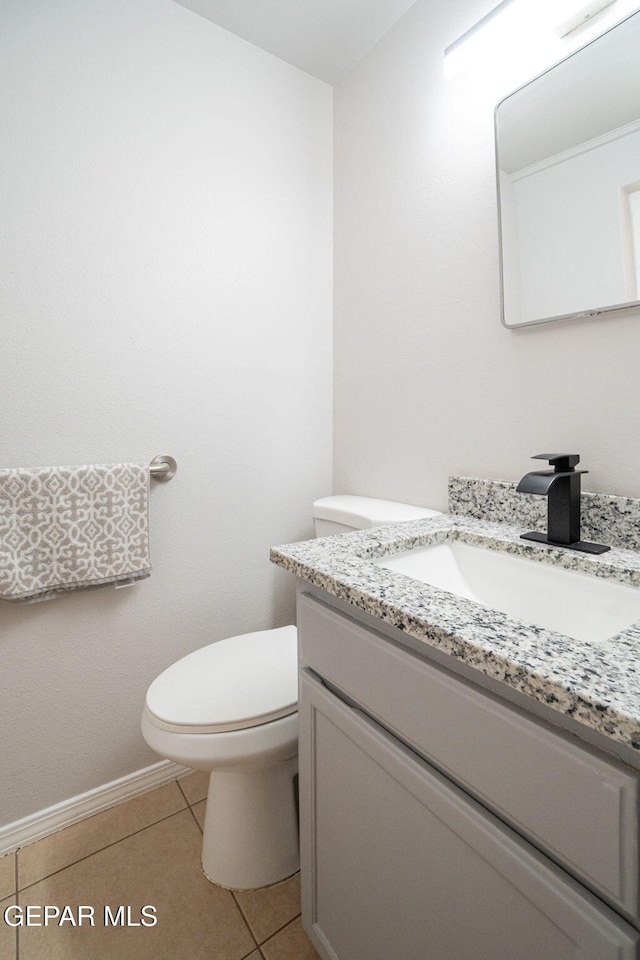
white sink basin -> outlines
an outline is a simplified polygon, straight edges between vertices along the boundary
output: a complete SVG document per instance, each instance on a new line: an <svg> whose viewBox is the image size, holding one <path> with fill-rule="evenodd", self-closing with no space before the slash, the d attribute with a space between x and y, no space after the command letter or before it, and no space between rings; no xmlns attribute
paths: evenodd
<svg viewBox="0 0 640 960"><path fill-rule="evenodd" d="M418 548L374 561L379 566L395 571L529 623L578 639L597 641L613 636L640 619L640 589L540 562L471 545L458 541Z"/></svg>

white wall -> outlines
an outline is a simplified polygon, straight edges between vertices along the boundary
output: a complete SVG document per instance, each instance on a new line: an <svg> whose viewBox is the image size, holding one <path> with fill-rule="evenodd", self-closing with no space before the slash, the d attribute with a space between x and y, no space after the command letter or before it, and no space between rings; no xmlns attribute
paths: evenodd
<svg viewBox="0 0 640 960"><path fill-rule="evenodd" d="M580 452L587 474L585 489L640 497L640 380L637 373L640 331L637 314L508 331L500 325L493 113L495 104L528 77L504 74L500 51L481 70L445 81L442 66L443 50L494 5L480 0L452 0L448 4L419 0L336 90L335 107L335 389L334 490L446 507L446 478L453 473L516 480L530 468L529 456L546 451Z"/></svg>
<svg viewBox="0 0 640 960"><path fill-rule="evenodd" d="M1 697L0 826L157 761L138 732L146 686L159 671L183 654L225 635L292 622L293 582L268 562L269 545L311 536L310 502L330 491L331 309L331 88L221 30L169 0L3 0L0 15L0 123L3 145L0 257L1 299L0 398L2 429L0 467L150 459L161 452L176 456L180 472L169 484L153 484L151 515L153 577L134 588L115 592L110 588L29 607L0 605Z"/></svg>

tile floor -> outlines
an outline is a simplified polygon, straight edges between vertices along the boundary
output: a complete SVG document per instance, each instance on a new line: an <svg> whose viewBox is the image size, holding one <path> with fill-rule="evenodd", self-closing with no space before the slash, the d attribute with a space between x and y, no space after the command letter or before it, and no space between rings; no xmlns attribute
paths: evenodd
<svg viewBox="0 0 640 960"><path fill-rule="evenodd" d="M212 885L203 875L200 864L201 835L208 776L195 771L178 780L109 809L0 859L0 960L320 960L300 924L299 876L259 891L231 892ZM2 920L5 907L16 902L20 906L93 907L93 924L10 927ZM130 908L130 925L104 925L104 906L109 906L113 915L121 904ZM140 920L143 905L156 907L156 926L132 925Z"/></svg>

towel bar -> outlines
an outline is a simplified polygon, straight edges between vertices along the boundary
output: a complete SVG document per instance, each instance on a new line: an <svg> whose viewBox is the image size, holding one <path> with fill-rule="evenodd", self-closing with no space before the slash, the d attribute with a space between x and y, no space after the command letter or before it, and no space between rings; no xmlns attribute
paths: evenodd
<svg viewBox="0 0 640 960"><path fill-rule="evenodd" d="M168 480L174 477L177 471L177 464L175 459L168 455L159 455L152 459L149 467L150 473L153 478L159 480Z"/></svg>

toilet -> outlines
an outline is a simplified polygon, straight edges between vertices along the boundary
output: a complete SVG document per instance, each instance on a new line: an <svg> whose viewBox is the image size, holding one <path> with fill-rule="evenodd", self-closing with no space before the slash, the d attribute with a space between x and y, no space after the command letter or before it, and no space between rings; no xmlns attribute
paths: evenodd
<svg viewBox="0 0 640 960"><path fill-rule="evenodd" d="M198 649L170 666L152 682L148 690L141 722L143 736L151 748L162 757L191 768L210 772L201 861L205 875L219 886L241 890L265 887L287 878L299 870L297 799L297 639L296 626L286 626L227 638ZM312 512L316 536L324 536L396 522L440 515L438 511L393 502L353 496L330 496L315 501Z"/></svg>

